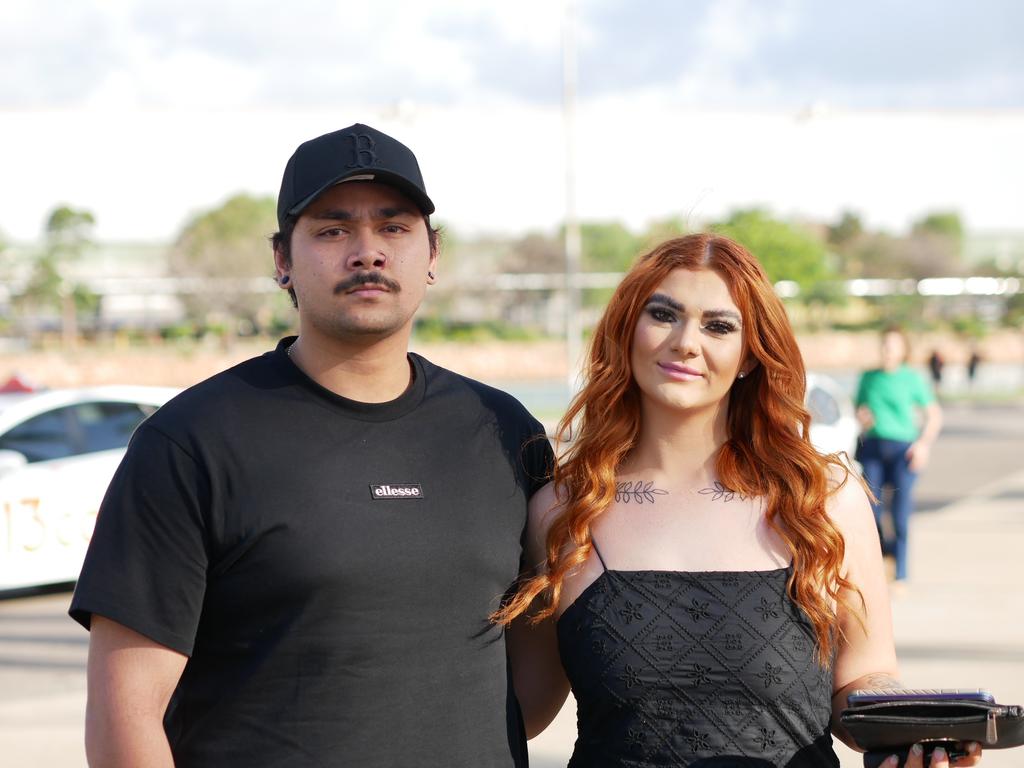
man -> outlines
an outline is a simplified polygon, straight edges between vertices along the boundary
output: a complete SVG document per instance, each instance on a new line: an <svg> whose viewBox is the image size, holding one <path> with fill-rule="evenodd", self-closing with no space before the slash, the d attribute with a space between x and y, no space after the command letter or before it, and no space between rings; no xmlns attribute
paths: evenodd
<svg viewBox="0 0 1024 768"><path fill-rule="evenodd" d="M105 498L70 613L91 630L86 745L91 764L98 766L506 766L525 764L525 747L501 635L486 619L518 572L527 499L541 483L552 456L540 426L512 397L435 366L407 350L414 315L436 274L439 250L428 216L434 211L413 152L389 136L360 124L302 143L285 168L278 204L279 232L273 237L277 280L298 306L299 336L185 391L139 427Z"/></svg>

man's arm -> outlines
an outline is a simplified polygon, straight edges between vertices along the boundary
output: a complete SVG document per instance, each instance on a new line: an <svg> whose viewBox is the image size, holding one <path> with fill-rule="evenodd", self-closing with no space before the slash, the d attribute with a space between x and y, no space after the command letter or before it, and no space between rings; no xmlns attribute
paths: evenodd
<svg viewBox="0 0 1024 768"><path fill-rule="evenodd" d="M512 667L514 688L522 711L527 738L531 739L543 731L556 717L568 696L570 685L559 656L555 617L550 617L537 624L530 624L527 614L514 619L507 631L507 646ZM529 513L524 561L528 567L545 563L545 542L551 514L556 505L554 486L549 484L533 495L529 503Z"/></svg>
<svg viewBox="0 0 1024 768"><path fill-rule="evenodd" d="M132 766L145 766L155 768L173 768L173 759L163 726L163 718L170 699L187 661L187 656L166 647L118 623L94 614L92 618L88 662L88 692L85 739L88 762L92 768L118 768Z"/></svg>

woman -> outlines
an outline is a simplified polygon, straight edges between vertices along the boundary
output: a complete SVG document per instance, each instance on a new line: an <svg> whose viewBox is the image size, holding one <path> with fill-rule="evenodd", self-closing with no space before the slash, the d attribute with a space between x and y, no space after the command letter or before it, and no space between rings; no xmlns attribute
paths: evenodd
<svg viewBox="0 0 1024 768"><path fill-rule="evenodd" d="M897 667L877 536L866 495L838 457L817 454L807 438L809 416L803 407L804 367L785 312L758 262L737 243L703 233L668 241L640 259L618 287L595 331L586 379L559 428L573 437L548 486L531 501L526 558L535 564L494 619L510 625L509 646L528 737L540 732L561 708L571 684L578 703L579 736L570 766L838 766L830 735L849 690L896 686ZM980 750L976 750L958 765L974 765ZM907 766L921 768L922 756L912 755Z"/></svg>
<svg viewBox="0 0 1024 768"><path fill-rule="evenodd" d="M902 582L907 578L907 547L909 520L913 505L911 493L917 474L927 465L931 447L941 428L941 410L924 378L906 364L910 345L901 329L893 327L882 332L881 368L865 372L861 378L856 397L857 416L863 432L856 457L863 467L863 475L875 498L873 510L884 553L895 556L895 581ZM884 540L882 521L884 511L883 490L886 486L891 489L889 508L893 531L893 541ZM918 415L923 415L922 429L918 428Z"/></svg>

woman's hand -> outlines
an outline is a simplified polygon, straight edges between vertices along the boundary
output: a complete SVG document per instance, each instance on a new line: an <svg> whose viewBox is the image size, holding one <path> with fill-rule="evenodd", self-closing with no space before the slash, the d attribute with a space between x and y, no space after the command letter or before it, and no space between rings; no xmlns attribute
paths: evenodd
<svg viewBox="0 0 1024 768"><path fill-rule="evenodd" d="M924 757L924 750L920 744L914 745L908 755L904 768L962 768L966 766L974 766L979 764L982 753L981 745L976 742L971 742L966 745L967 755L950 760L946 750L939 746L932 752L930 761L925 766ZM894 755L881 764L880 768L895 768L899 763L898 757ZM957 744L957 748L963 745Z"/></svg>

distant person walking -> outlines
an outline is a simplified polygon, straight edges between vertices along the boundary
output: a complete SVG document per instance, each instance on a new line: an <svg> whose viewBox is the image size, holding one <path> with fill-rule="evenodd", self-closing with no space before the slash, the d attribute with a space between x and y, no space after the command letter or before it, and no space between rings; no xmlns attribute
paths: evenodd
<svg viewBox="0 0 1024 768"><path fill-rule="evenodd" d="M928 361L931 376L936 392L938 392L941 386L943 368L944 366L944 358L938 349L933 349Z"/></svg>
<svg viewBox="0 0 1024 768"><path fill-rule="evenodd" d="M863 467L864 477L876 498L873 507L884 554L895 557L895 580L900 581L907 579L907 555L908 525L913 506L912 491L917 475L928 463L931 447L941 430L942 414L934 394L922 376L907 364L909 345L903 330L893 327L883 331L881 350L881 367L864 373L860 380L856 397L857 417L863 432L856 457ZM891 518L894 538L886 538L882 522L887 507ZM884 495L886 489L892 490L887 506ZM924 420L918 425L920 415Z"/></svg>
<svg viewBox="0 0 1024 768"><path fill-rule="evenodd" d="M972 345L971 352L968 360L966 369L969 389L973 392L976 379L977 370L982 358L977 348Z"/></svg>

